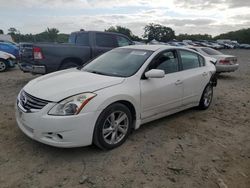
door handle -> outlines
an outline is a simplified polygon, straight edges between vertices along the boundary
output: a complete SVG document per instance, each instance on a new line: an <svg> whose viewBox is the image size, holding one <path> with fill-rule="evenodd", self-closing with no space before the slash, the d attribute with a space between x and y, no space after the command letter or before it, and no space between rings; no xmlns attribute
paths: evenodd
<svg viewBox="0 0 250 188"><path fill-rule="evenodd" d="M175 85L179 85L183 83L181 80L177 80L175 83Z"/></svg>
<svg viewBox="0 0 250 188"><path fill-rule="evenodd" d="M209 74L207 72L203 72L202 75L203 76L207 76Z"/></svg>

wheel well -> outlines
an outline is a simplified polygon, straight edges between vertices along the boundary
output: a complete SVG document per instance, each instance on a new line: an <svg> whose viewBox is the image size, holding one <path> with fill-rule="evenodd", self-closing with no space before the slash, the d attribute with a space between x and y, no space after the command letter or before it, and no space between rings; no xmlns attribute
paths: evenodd
<svg viewBox="0 0 250 188"><path fill-rule="evenodd" d="M125 105L130 111L132 116L133 124L132 122L133 126L132 128L134 129L135 127L136 115L136 111L133 104L129 102L124 100L119 100L121 101L117 101L112 104L117 103L119 103Z"/></svg>
<svg viewBox="0 0 250 188"><path fill-rule="evenodd" d="M82 65L82 60L79 58L69 57L71 58L67 58L62 61L60 66L61 66L66 63L69 62L73 62L79 64L77 65Z"/></svg>
<svg viewBox="0 0 250 188"><path fill-rule="evenodd" d="M0 59L0 60L5 62L9 60L1 58Z"/></svg>

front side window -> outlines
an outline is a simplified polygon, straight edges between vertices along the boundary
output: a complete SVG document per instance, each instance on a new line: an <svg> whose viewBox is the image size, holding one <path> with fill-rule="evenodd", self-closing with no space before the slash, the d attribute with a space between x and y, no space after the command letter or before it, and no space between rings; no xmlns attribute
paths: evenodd
<svg viewBox="0 0 250 188"><path fill-rule="evenodd" d="M178 72L178 59L176 54L175 51L166 51L168 52L164 52L158 57L154 60L152 66L151 64L150 69L159 69L165 71L165 74L169 74L171 73Z"/></svg>
<svg viewBox="0 0 250 188"><path fill-rule="evenodd" d="M112 47L110 48L118 47L117 41L116 41L114 36L110 34L97 33L96 36L96 45L100 47Z"/></svg>
<svg viewBox="0 0 250 188"><path fill-rule="evenodd" d="M97 74L120 77L128 77L134 75L151 55L154 52L146 50L128 49L124 48L120 49L118 48L105 53L92 61L88 64L84 66L82 70L85 71Z"/></svg>
<svg viewBox="0 0 250 188"><path fill-rule="evenodd" d="M195 53L189 51L181 50L180 51L180 55L182 63L182 66L183 70L186 70L195 68L200 67L199 59L199 55Z"/></svg>
<svg viewBox="0 0 250 188"><path fill-rule="evenodd" d="M131 45L131 42L127 39L124 37L120 36L116 36L117 42L119 47Z"/></svg>

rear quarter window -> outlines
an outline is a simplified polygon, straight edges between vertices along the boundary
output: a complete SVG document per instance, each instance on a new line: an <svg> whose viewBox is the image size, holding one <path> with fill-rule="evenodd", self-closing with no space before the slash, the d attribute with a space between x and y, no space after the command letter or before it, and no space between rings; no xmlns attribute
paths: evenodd
<svg viewBox="0 0 250 188"><path fill-rule="evenodd" d="M76 40L76 34L71 34L69 37L69 41L68 42L72 44L75 44Z"/></svg>

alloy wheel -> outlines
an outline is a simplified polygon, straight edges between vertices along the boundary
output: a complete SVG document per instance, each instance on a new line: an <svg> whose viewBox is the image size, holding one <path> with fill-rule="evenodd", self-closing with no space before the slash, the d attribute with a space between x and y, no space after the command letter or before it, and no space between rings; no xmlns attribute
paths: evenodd
<svg viewBox="0 0 250 188"><path fill-rule="evenodd" d="M129 119L126 113L121 111L117 111L113 112L108 116L104 122L102 131L102 135L105 142L109 144L116 144L120 142L126 135L128 131L129 125Z"/></svg>

